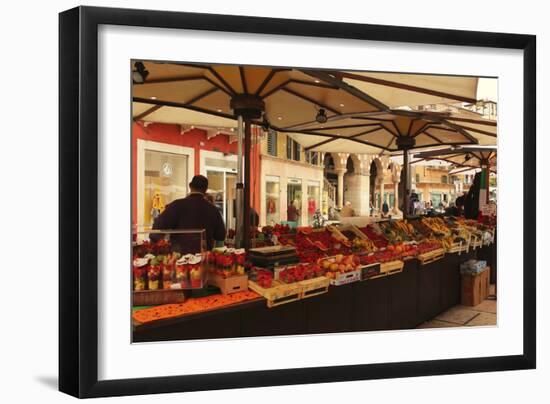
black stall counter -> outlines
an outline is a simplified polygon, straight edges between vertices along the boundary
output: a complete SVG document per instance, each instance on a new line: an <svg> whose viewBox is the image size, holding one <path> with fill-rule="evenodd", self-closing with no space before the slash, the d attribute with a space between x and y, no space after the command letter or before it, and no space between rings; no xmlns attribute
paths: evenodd
<svg viewBox="0 0 550 404"><path fill-rule="evenodd" d="M272 308L267 308L265 300L261 299L237 304L229 308L164 320L157 323L134 325L133 341L138 342L264 336L307 334L360 331L412 329L460 302L460 263L475 256L475 252L458 254L445 254L443 258L426 265L421 264L415 258L406 261L402 272L384 277L362 281L340 286L331 286L327 293Z"/></svg>

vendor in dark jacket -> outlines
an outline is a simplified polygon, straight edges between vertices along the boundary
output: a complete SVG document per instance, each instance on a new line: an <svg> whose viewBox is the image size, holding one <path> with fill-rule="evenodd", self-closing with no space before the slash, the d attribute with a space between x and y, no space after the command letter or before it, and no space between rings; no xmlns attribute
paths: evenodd
<svg viewBox="0 0 550 404"><path fill-rule="evenodd" d="M217 208L204 197L208 188L208 179L201 175L193 176L193 178L189 185L190 193L184 198L176 200L167 205L165 209L155 220L153 225L153 229L158 230L182 230L186 229L193 230L204 229L206 232L206 241L208 249L212 249L216 241L221 242L225 241L226 231L222 216ZM183 253L198 252L198 239L186 234L179 234L173 233L170 239L174 248ZM162 235L156 234L151 234L150 237L153 242L162 237Z"/></svg>

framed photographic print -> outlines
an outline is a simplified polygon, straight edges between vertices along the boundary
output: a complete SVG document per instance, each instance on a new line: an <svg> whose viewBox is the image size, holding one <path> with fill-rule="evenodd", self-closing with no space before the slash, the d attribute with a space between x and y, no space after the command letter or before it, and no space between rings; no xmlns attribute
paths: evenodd
<svg viewBox="0 0 550 404"><path fill-rule="evenodd" d="M60 369L60 390L79 398L524 369L535 368L535 36L524 35L156 11L80 7L60 13Z"/></svg>

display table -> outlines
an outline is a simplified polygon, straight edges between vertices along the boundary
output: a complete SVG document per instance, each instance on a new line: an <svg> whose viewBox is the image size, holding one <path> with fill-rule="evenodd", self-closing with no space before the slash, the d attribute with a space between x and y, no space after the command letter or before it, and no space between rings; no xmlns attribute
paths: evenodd
<svg viewBox="0 0 550 404"><path fill-rule="evenodd" d="M268 308L264 299L249 301L208 312L193 314L146 324L134 324L134 342L201 339L320 333L398 329L410 329L434 317L441 312L459 303L460 297L460 282L459 263L472 254L446 254L442 259L423 266L415 259L407 260L403 272L389 276L336 287L330 287L327 293L272 308Z"/></svg>

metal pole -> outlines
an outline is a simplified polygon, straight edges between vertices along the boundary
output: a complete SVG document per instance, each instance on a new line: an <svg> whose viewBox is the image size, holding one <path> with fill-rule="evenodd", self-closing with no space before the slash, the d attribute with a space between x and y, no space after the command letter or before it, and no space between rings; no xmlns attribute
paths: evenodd
<svg viewBox="0 0 550 404"><path fill-rule="evenodd" d="M243 118L240 114L238 117L237 138L238 143L237 146L238 153L237 154L237 175L235 208L236 212L235 237L235 246L242 249L244 236L243 229L243 200L244 202L243 193L244 189L243 180L243 139L244 135Z"/></svg>
<svg viewBox="0 0 550 404"><path fill-rule="evenodd" d="M251 123L249 119L245 119L244 151L244 179L243 212L243 247L248 250L251 246L251 213L251 157Z"/></svg>
<svg viewBox="0 0 550 404"><path fill-rule="evenodd" d="M486 204L490 203L489 202L490 196L490 166L488 163L485 167L486 173L486 182L487 180L486 187Z"/></svg>
<svg viewBox="0 0 550 404"><path fill-rule="evenodd" d="M409 152L406 148L403 152L403 159L404 181L404 187L403 204L403 217L406 218L410 214L409 209L410 187L411 189L410 183L410 179Z"/></svg>

